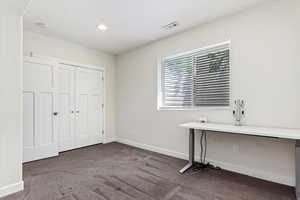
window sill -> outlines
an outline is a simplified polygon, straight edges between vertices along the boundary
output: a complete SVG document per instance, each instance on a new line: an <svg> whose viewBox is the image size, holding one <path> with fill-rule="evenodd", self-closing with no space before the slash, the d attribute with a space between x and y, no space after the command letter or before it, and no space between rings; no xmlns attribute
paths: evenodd
<svg viewBox="0 0 300 200"><path fill-rule="evenodd" d="M225 106L223 107L158 107L157 110L160 111L201 111L205 110L204 111L208 110L212 111L210 110L230 110L231 108L231 106Z"/></svg>

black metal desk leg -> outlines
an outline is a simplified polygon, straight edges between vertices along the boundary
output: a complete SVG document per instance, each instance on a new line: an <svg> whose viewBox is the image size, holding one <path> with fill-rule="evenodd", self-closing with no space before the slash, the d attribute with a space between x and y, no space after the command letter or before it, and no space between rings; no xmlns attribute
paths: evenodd
<svg viewBox="0 0 300 200"><path fill-rule="evenodd" d="M187 165L179 171L181 172L179 173L183 173L193 166L194 162L194 150L195 152L194 147L195 133L195 129L189 129L189 161Z"/></svg>
<svg viewBox="0 0 300 200"><path fill-rule="evenodd" d="M295 153L296 153L295 157L295 161L296 177L296 185L295 189L297 200L300 200L300 140L296 140L296 146Z"/></svg>

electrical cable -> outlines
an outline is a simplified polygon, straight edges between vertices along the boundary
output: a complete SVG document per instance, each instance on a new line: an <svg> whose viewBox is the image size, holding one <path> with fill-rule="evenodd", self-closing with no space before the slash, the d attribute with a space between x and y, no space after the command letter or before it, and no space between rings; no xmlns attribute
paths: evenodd
<svg viewBox="0 0 300 200"><path fill-rule="evenodd" d="M206 164L206 160L207 148L207 135L205 131L204 134L204 139L205 143L204 141L205 146L204 151L204 155L203 164Z"/></svg>
<svg viewBox="0 0 300 200"><path fill-rule="evenodd" d="M200 146L200 163L198 165L198 170L205 169L207 168L217 170L221 170L221 168L217 166L211 165L208 161L206 164L207 150L207 146L208 148L207 141L207 135L206 131L201 131L201 135L199 140Z"/></svg>
<svg viewBox="0 0 300 200"><path fill-rule="evenodd" d="M201 131L200 144L200 162L202 165L203 161L203 131Z"/></svg>
<svg viewBox="0 0 300 200"><path fill-rule="evenodd" d="M200 146L200 164L202 167L206 167L204 166L208 164L206 162L207 150L207 135L205 131L201 131L200 142L199 140Z"/></svg>

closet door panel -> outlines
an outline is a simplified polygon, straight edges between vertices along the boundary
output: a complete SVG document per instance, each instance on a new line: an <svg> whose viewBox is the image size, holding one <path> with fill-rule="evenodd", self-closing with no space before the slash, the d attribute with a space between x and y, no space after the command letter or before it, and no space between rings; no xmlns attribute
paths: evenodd
<svg viewBox="0 0 300 200"><path fill-rule="evenodd" d="M88 95L86 94L80 94L77 99L78 99L77 104L77 145L80 147L90 145L89 140L88 125L88 114L87 110L88 106Z"/></svg>
<svg viewBox="0 0 300 200"><path fill-rule="evenodd" d="M54 81L54 66L51 66L43 65L37 68L40 70L38 72L39 76L37 77L38 83L38 85L37 86L40 91L49 91L53 92L54 88L55 90Z"/></svg>
<svg viewBox="0 0 300 200"><path fill-rule="evenodd" d="M102 76L103 78L102 72L96 71L94 71L94 72L90 74L89 91L90 96L89 97L90 102L89 105L89 115L91 119L90 122L89 131L91 140L95 143L97 143L101 142L102 136L102 117L103 111L102 109L103 97L102 93L103 89L103 83Z"/></svg>
<svg viewBox="0 0 300 200"><path fill-rule="evenodd" d="M71 140L72 139L70 119L72 117L68 116L70 115L72 111L69 110L69 106L71 99L69 95L67 94L58 94L57 97L57 111L59 111L59 119L57 124L58 136L60 144L60 148L62 148L61 146L61 142L63 142L67 140Z"/></svg>
<svg viewBox="0 0 300 200"><path fill-rule="evenodd" d="M77 105L76 122L77 126L76 131L76 142L78 147L86 146L101 143L102 139L102 107L103 97L101 93L102 89L102 73L96 70L78 69L76 79L77 90L76 107Z"/></svg>
<svg viewBox="0 0 300 200"><path fill-rule="evenodd" d="M58 116L57 126L57 130L59 145L59 150L60 152L72 149L74 149L74 117L75 113L74 100L74 80L75 68L70 66L63 65L59 65L56 71L56 75L57 91L56 100Z"/></svg>
<svg viewBox="0 0 300 200"><path fill-rule="evenodd" d="M32 92L24 92L23 95L23 125L23 134L24 132L23 139L23 144L24 148L29 149L34 148L35 142L35 125L34 118L35 120L35 115L34 110L35 112L34 105L34 93Z"/></svg>
<svg viewBox="0 0 300 200"><path fill-rule="evenodd" d="M24 146L23 157L23 162L26 162L36 160L58 155L58 150L57 139L55 129L55 117L53 114L55 111L55 101L54 72L55 66L54 64L37 59L31 59L24 59L23 80L23 120L23 142Z"/></svg>
<svg viewBox="0 0 300 200"><path fill-rule="evenodd" d="M45 146L53 144L55 142L54 129L54 117L53 112L54 114L53 106L54 102L53 101L53 93L41 92L39 96L38 107L37 109L38 111L37 119L38 131L40 134L36 135L38 136L38 142L41 146Z"/></svg>
<svg viewBox="0 0 300 200"><path fill-rule="evenodd" d="M102 116L101 118L102 112L102 108L101 104L102 100L100 95L98 95L94 94L89 97L90 102L89 103L89 108L88 112L89 112L88 116L90 116L89 133L90 133L91 141L93 141L96 143L101 142L102 121ZM99 133L100 131L100 135Z"/></svg>
<svg viewBox="0 0 300 200"><path fill-rule="evenodd" d="M90 99L89 110L91 118L90 131L90 136L92 141L96 143L98 143L102 141L103 120L103 106L102 108L104 94L103 96L103 78L102 80L103 75L102 72L96 71L91 75L90 80Z"/></svg>

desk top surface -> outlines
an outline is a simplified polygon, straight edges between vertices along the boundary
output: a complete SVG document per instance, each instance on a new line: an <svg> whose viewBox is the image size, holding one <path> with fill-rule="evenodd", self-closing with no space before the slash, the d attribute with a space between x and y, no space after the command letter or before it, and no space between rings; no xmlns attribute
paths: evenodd
<svg viewBox="0 0 300 200"><path fill-rule="evenodd" d="M300 129L278 128L261 127L255 126L237 126L229 124L207 123L194 122L190 122L190 123L181 124L180 127L192 129L204 130L209 131L222 132L238 134L249 135L258 136L269 137L282 138L287 139L300 140Z"/></svg>

